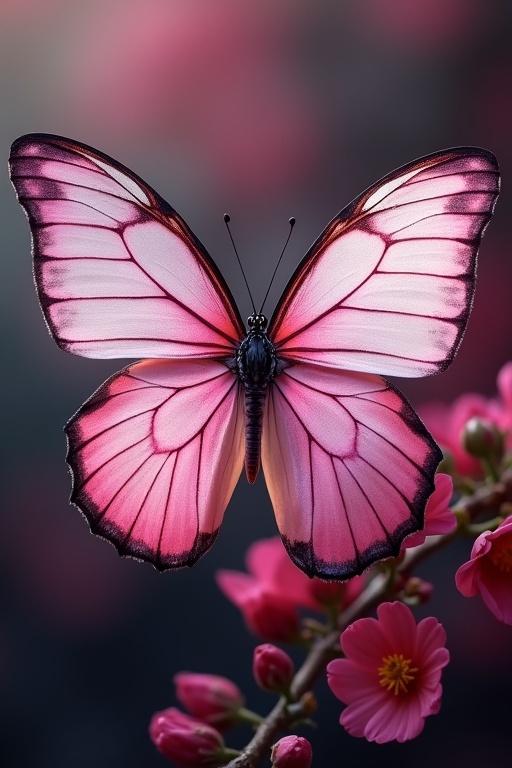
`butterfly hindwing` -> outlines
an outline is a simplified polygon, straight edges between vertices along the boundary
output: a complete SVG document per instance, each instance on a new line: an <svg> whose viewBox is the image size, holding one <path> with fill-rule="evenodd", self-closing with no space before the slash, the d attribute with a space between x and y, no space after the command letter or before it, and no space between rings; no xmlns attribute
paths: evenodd
<svg viewBox="0 0 512 768"><path fill-rule="evenodd" d="M43 310L53 336L63 349L83 356L101 358L128 357L214 357L228 354L243 335L243 325L228 287L204 248L175 211L135 174L96 150L68 139L45 135L34 134L22 137L13 144L10 160L11 177L20 202L27 212L32 231L36 282Z"/></svg>
<svg viewBox="0 0 512 768"><path fill-rule="evenodd" d="M374 185L337 216L310 250L289 283L271 321L269 332L282 357L350 370L408 377L432 374L446 367L456 352L466 325L473 294L476 256L482 234L492 214L499 188L498 168L494 156L485 150L460 148L435 154L406 165Z"/></svg>
<svg viewBox="0 0 512 768"><path fill-rule="evenodd" d="M433 488L433 474L442 454L404 398L382 378L374 375L339 371L310 364L292 364L277 377L270 389L263 430L262 460L265 477L283 540L294 562L311 576L335 579L346 579L360 573L376 560L398 554L403 537L422 527L424 505Z"/></svg>
<svg viewBox="0 0 512 768"><path fill-rule="evenodd" d="M67 426L69 444L68 459L74 478L72 499L89 520L92 530L113 542L120 552L150 561L159 569L190 565L211 546L222 520L225 509L241 472L243 460L243 420L242 403L236 378L224 364L209 360L172 361L154 360L134 364L109 379L76 414Z"/></svg>

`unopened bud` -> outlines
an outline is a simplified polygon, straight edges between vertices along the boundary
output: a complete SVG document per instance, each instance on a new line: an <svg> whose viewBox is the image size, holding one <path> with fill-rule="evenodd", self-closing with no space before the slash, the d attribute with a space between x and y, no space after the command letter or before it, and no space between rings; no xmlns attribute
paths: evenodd
<svg viewBox="0 0 512 768"><path fill-rule="evenodd" d="M477 458L486 459L501 460L504 449L504 442L503 435L493 422L483 419L474 417L466 423L462 433L462 440L465 450L471 455Z"/></svg>
<svg viewBox="0 0 512 768"><path fill-rule="evenodd" d="M234 682L221 676L208 674L181 672L175 675L174 680L178 700L192 716L206 722L215 724L219 726L228 724L234 720L237 712L244 704L243 696Z"/></svg>
<svg viewBox="0 0 512 768"><path fill-rule="evenodd" d="M218 757L224 750L224 743L220 733L210 726L193 719L173 707L154 714L150 724L150 736L157 749L168 759L185 768L199 768L199 766L207 766L218 765L222 762Z"/></svg>
<svg viewBox="0 0 512 768"><path fill-rule="evenodd" d="M273 746L271 756L273 768L311 768L312 762L312 750L311 745L307 739L295 735L291 735L282 738Z"/></svg>
<svg viewBox="0 0 512 768"><path fill-rule="evenodd" d="M431 597L433 592L433 585L429 582L418 577L411 577L406 582L403 590L405 598L409 599L408 601L418 604L426 603Z"/></svg>
<svg viewBox="0 0 512 768"><path fill-rule="evenodd" d="M265 690L274 692L283 693L288 690L294 674L294 665L292 660L286 652L279 648L271 644L262 644L255 648L253 659L253 674L259 686Z"/></svg>

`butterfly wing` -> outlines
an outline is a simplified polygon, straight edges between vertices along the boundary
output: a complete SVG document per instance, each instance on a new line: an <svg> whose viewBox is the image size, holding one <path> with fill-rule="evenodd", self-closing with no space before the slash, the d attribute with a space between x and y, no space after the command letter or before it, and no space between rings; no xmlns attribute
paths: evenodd
<svg viewBox="0 0 512 768"><path fill-rule="evenodd" d="M499 189L498 167L494 155L483 150L459 148L431 155L401 168L371 187L336 217L309 251L289 283L271 321L269 331L280 357L350 370L408 377L416 377L435 373L448 365L456 352L466 325L473 294L476 257L482 234L492 214Z"/></svg>
<svg viewBox="0 0 512 768"><path fill-rule="evenodd" d="M237 379L224 364L211 360L150 360L134 364L107 380L71 420L66 428L69 442L68 459L74 478L72 500L87 517L92 531L112 541L120 553L150 561L160 570L193 564L212 544L222 520L223 514L241 472L243 461L243 414Z"/></svg>
<svg viewBox="0 0 512 768"><path fill-rule="evenodd" d="M155 192L132 172L107 156L91 148L64 138L42 134L33 134L19 138L12 146L10 161L11 177L20 202L28 216L32 232L36 284L49 329L61 348L82 356L98 358L127 357L162 358L215 357L228 354L243 334L243 325L228 287L204 248L177 213Z"/></svg>
<svg viewBox="0 0 512 768"><path fill-rule="evenodd" d="M346 579L360 573L374 561L399 553L401 542L406 535L422 527L425 501L434 489L433 474L443 455L403 396L381 377L369 374L346 372L313 364L290 364L271 384L264 420L262 450L263 469L282 538L293 561L309 575L330 579Z"/></svg>

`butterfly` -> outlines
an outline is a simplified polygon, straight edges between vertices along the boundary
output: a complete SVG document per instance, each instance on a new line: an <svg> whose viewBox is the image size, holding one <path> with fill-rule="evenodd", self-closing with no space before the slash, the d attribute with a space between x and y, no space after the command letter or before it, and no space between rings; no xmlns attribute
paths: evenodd
<svg viewBox="0 0 512 768"><path fill-rule="evenodd" d="M246 330L229 288L208 253L177 212L133 172L97 150L63 137L34 133L15 140L10 157L11 178L32 230L36 286L49 330L59 346L70 353L93 358L143 358L110 377L67 423L68 460L73 476L72 500L85 515L93 532L110 540L120 553L148 561L161 570L192 564L211 547L244 464L248 481L254 483L261 463L281 536L292 560L310 576L341 580L357 575L377 560L398 554L403 538L422 527L424 509L442 453L405 398L382 376L421 377L446 369L459 346L472 303L477 249L499 193L499 171L493 154L477 148L450 149L421 158L384 177L342 210L314 243L291 278L269 322L254 309Z"/></svg>

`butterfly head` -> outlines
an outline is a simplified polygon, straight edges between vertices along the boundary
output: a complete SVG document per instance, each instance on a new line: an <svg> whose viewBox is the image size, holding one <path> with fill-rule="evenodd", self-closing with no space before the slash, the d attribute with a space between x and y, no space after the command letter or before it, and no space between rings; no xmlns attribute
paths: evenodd
<svg viewBox="0 0 512 768"><path fill-rule="evenodd" d="M267 318L262 314L258 313L254 313L248 317L247 322L249 330L264 332L266 330L268 322Z"/></svg>

